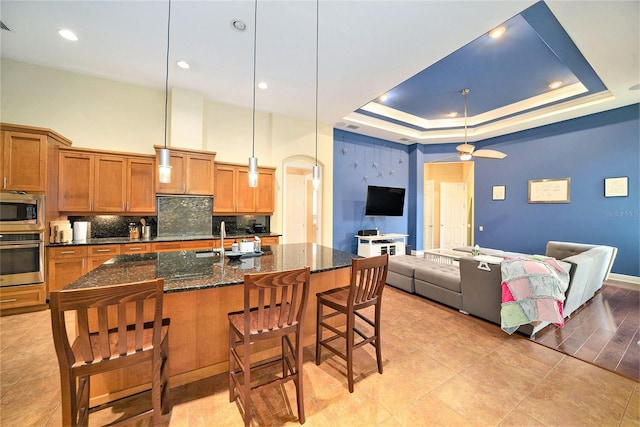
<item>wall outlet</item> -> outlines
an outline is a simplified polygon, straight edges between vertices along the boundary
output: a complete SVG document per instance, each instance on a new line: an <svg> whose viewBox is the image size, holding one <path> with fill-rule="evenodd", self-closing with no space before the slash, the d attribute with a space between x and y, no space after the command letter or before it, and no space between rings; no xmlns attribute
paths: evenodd
<svg viewBox="0 0 640 427"><path fill-rule="evenodd" d="M478 227L478 229L481 233L484 229L484 228L482 225Z"/></svg>

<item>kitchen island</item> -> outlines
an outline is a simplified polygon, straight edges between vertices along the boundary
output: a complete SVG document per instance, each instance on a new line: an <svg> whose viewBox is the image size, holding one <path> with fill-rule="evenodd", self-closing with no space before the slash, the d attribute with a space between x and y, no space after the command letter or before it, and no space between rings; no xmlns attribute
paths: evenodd
<svg viewBox="0 0 640 427"><path fill-rule="evenodd" d="M310 289L304 328L304 346L312 345L315 341L316 305L316 293L349 284L351 261L356 255L309 243L276 245L263 248L264 255L251 257L234 261L201 251L181 251L117 256L68 285L65 289L74 289L165 278L164 316L171 318L170 337L170 374L173 387L228 371L228 326L227 313L243 309L243 280L245 274L279 271L309 266L311 270ZM104 403L149 388L150 378L144 364L115 374L108 374L92 379L91 395L93 404ZM256 344L256 350L266 357L278 354L278 341Z"/></svg>

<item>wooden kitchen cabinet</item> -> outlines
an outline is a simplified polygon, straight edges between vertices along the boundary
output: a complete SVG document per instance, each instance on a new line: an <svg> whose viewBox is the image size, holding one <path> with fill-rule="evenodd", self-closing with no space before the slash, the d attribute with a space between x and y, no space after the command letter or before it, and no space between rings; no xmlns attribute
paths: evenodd
<svg viewBox="0 0 640 427"><path fill-rule="evenodd" d="M58 207L60 211L81 212L91 212L93 204L93 188L95 168L94 156L85 152L71 151L61 151L59 153L59 176Z"/></svg>
<svg viewBox="0 0 640 427"><path fill-rule="evenodd" d="M171 176L171 183L161 183L157 180L156 192L162 194L210 195L214 195L214 183L215 169L214 165L215 157L215 153L201 151L170 148ZM159 162L159 149L164 147L156 146L156 162Z"/></svg>
<svg viewBox="0 0 640 427"><path fill-rule="evenodd" d="M210 249L219 247L219 239L217 243L212 239L208 239L204 240L179 241L165 242L158 242L152 243L151 248L151 252L162 252L184 250Z"/></svg>
<svg viewBox="0 0 640 427"><path fill-rule="evenodd" d="M48 247L46 253L47 260L46 281L49 293L54 290L61 289L73 281L87 273L87 246L63 246L61 247Z"/></svg>
<svg viewBox="0 0 640 427"><path fill-rule="evenodd" d="M118 156L109 156L99 155L94 157L95 169L94 193L92 210L99 212L124 212L126 208L127 166L126 158Z"/></svg>
<svg viewBox="0 0 640 427"><path fill-rule="evenodd" d="M0 163L2 178L2 190L10 191L45 192L46 188L47 160L47 135L13 131L1 131L2 145L0 149Z"/></svg>
<svg viewBox="0 0 640 427"><path fill-rule="evenodd" d="M44 309L47 307L45 302L46 294L46 288L45 284L35 284L31 285L24 285L4 287L0 287L0 315L4 315L15 314L23 312Z"/></svg>
<svg viewBox="0 0 640 427"><path fill-rule="evenodd" d="M255 198L256 202L255 212L263 214L273 214L275 207L275 169L267 168L259 168L258 172L259 174L258 185Z"/></svg>
<svg viewBox="0 0 640 427"><path fill-rule="evenodd" d="M151 243L128 243L121 246L120 254L131 254L144 253L151 252Z"/></svg>
<svg viewBox="0 0 640 427"><path fill-rule="evenodd" d="M215 180L214 214L238 213L247 214L273 214L275 203L275 168L265 167L258 167L258 187L252 189L248 184L248 166L236 164L216 162L215 169L216 180Z"/></svg>
<svg viewBox="0 0 640 427"><path fill-rule="evenodd" d="M275 236L270 236L268 237L262 237L261 240L261 246L266 246L275 245L279 244L279 237Z"/></svg>
<svg viewBox="0 0 640 427"><path fill-rule="evenodd" d="M58 198L58 207L61 212L126 213L155 213L155 162L152 156L117 155L106 152L97 152L89 150L66 150L60 150L59 157L59 166L60 174Z"/></svg>
<svg viewBox="0 0 640 427"><path fill-rule="evenodd" d="M121 250L121 244L114 244L112 245L91 245L87 247L87 272L91 271L110 259L120 254Z"/></svg>
<svg viewBox="0 0 640 427"><path fill-rule="evenodd" d="M156 164L153 158L132 157L127 159L127 212L136 213L155 213L156 209L155 183L156 181Z"/></svg>

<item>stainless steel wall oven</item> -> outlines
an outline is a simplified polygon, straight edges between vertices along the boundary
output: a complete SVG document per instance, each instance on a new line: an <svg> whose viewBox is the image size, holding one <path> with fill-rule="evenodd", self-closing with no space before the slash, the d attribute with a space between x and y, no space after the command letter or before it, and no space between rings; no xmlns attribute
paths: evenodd
<svg viewBox="0 0 640 427"><path fill-rule="evenodd" d="M0 286L8 286L44 283L44 233L45 229L44 218L44 195L39 195L8 193L0 193Z"/></svg>

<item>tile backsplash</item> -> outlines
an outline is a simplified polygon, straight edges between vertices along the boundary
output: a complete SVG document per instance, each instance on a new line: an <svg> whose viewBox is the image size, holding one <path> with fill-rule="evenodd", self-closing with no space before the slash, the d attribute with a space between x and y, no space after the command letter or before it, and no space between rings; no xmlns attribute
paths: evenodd
<svg viewBox="0 0 640 427"><path fill-rule="evenodd" d="M173 236L208 236L212 234L212 220L213 198L209 196L157 196L157 205L158 221L157 234L160 237Z"/></svg>
<svg viewBox="0 0 640 427"><path fill-rule="evenodd" d="M252 233L256 224L263 225L263 232L267 233L271 231L270 224L270 216L251 215L235 216L213 216L202 213L211 211L208 206L197 206L198 200L185 201L184 205L177 200L165 200L161 203L162 209L160 216L163 220L162 228L165 232L164 236L173 235L207 235L220 236L220 223L224 220L227 234ZM128 216L100 215L98 216L68 216L69 220L72 224L76 221L86 221L90 223L90 238L129 237L129 223L140 224L140 219L144 218L147 225L151 225L151 238L158 237L158 216ZM194 219L189 219L189 215L193 215L193 212L199 212ZM194 228L198 230L198 234L193 233Z"/></svg>
<svg viewBox="0 0 640 427"><path fill-rule="evenodd" d="M87 238L101 238L124 237L129 237L129 224L132 223L140 224L140 219L143 218L146 220L146 224L151 226L151 233L152 237L157 236L157 217L153 216L125 216L103 215L97 216L69 216L68 219L72 224L76 221L86 221L90 223L90 234Z"/></svg>

